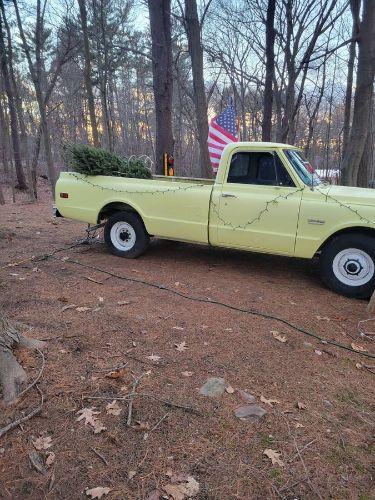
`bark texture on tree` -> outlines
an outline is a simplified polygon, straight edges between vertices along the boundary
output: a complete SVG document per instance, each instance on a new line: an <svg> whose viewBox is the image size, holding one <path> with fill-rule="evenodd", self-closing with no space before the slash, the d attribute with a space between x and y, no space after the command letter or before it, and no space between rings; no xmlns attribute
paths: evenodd
<svg viewBox="0 0 375 500"><path fill-rule="evenodd" d="M276 33L274 26L276 0L269 0L268 3L266 21L266 46L265 50L266 60L266 68L265 83L263 103L262 141L271 141L272 116L273 104L273 83L275 72L275 61L274 46Z"/></svg>
<svg viewBox="0 0 375 500"><path fill-rule="evenodd" d="M153 86L155 105L156 131L155 162L156 173L163 174L163 153L173 154L174 146L174 142L172 126L172 105L173 89L172 66L171 16L171 4L170 0L148 0L152 45Z"/></svg>
<svg viewBox="0 0 375 500"><path fill-rule="evenodd" d="M350 42L349 49L349 55L347 75L345 102L343 134L343 157L346 154L348 145L350 130L350 125L352 102L354 67L356 52L356 40L354 40L358 33L359 27L359 15L361 0L351 0L350 4L353 22L352 29L352 34L353 40Z"/></svg>
<svg viewBox="0 0 375 500"><path fill-rule="evenodd" d="M19 189L27 189L26 179L25 178L22 165L20 144L18 130L18 122L13 89L9 73L7 53L5 47L3 27L3 5L2 0L0 0L1 5L0 24L0 62L4 85L8 101L8 105L10 118L10 123L12 143L14 160L18 186Z"/></svg>
<svg viewBox="0 0 375 500"><path fill-rule="evenodd" d="M373 90L375 71L375 12L373 0L364 0L363 5L363 14L358 37L358 62L352 124L347 151L343 159L342 168L342 182L347 185L352 186L356 186L358 181L358 173L365 147L367 136Z"/></svg>
<svg viewBox="0 0 375 500"><path fill-rule="evenodd" d="M193 85L194 95L193 93L196 118L200 156L200 166L202 175L209 178L213 176L210 160L207 141L208 135L207 103L205 89L203 69L203 48L201 38L201 28L198 16L197 5L196 0L185 0L185 7L184 20L186 32L188 40L188 48L192 66Z"/></svg>
<svg viewBox="0 0 375 500"><path fill-rule="evenodd" d="M95 110L95 104L92 86L91 71L91 60L87 22L87 12L85 0L78 0L80 12L81 23L83 38L84 59L85 63L84 68L84 78L87 96L91 127L93 143L95 147L100 147L98 131Z"/></svg>
<svg viewBox="0 0 375 500"><path fill-rule="evenodd" d="M46 343L41 341L24 337L14 325L6 319L0 311L0 385L2 386L3 398L5 402L11 402L15 400L18 394L18 385L27 380L27 375L25 371L14 356L12 351L15 347L20 346L32 349L43 349Z"/></svg>

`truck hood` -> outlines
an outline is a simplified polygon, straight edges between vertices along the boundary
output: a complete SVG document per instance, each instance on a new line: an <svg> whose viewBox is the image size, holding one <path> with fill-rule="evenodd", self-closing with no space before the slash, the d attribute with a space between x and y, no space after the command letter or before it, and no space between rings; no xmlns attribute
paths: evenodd
<svg viewBox="0 0 375 500"><path fill-rule="evenodd" d="M317 189L323 194L328 196L328 201L332 201L336 200L340 202L352 205L360 205L375 206L375 189L361 188L344 186L332 185L326 185L322 186L318 186Z"/></svg>

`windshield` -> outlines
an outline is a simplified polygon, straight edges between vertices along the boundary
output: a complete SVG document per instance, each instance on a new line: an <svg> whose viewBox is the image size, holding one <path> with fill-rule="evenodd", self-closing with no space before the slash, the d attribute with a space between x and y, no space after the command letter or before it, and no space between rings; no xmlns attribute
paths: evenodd
<svg viewBox="0 0 375 500"><path fill-rule="evenodd" d="M321 184L322 182L312 166L301 154L298 150L284 150L285 154L300 178L305 184L311 186L312 184L315 186Z"/></svg>

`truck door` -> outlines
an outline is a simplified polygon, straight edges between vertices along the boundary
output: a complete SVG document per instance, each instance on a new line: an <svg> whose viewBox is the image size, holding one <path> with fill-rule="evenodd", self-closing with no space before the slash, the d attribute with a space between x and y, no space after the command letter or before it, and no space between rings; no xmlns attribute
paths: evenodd
<svg viewBox="0 0 375 500"><path fill-rule="evenodd" d="M264 151L233 152L218 201L213 210L216 214L217 228L217 239L219 245L258 250L273 253L293 255L295 244L299 211L302 194L301 188L294 181L276 152Z"/></svg>

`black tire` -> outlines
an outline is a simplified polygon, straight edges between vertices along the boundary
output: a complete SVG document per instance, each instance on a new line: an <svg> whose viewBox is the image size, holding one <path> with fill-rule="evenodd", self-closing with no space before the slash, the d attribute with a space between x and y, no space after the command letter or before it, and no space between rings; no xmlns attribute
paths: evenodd
<svg viewBox="0 0 375 500"><path fill-rule="evenodd" d="M334 238L324 247L320 256L320 270L321 278L328 287L340 294L353 298L369 298L372 294L375 288L375 238L361 233L342 234Z"/></svg>
<svg viewBox="0 0 375 500"><path fill-rule="evenodd" d="M118 256L131 259L136 258L145 252L149 244L150 239L144 226L142 219L135 213L127 211L120 211L109 217L105 225L104 232L104 238L110 252L115 255Z"/></svg>

